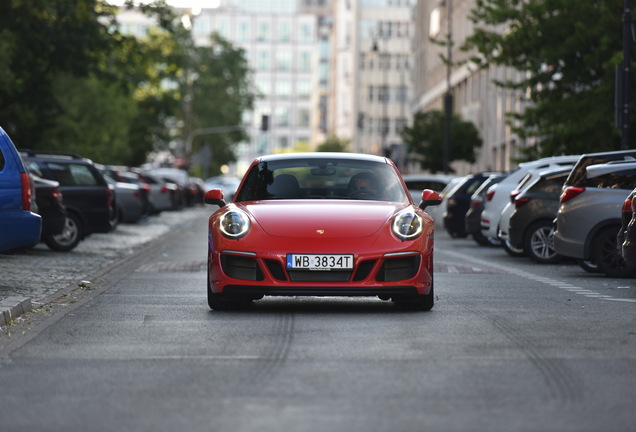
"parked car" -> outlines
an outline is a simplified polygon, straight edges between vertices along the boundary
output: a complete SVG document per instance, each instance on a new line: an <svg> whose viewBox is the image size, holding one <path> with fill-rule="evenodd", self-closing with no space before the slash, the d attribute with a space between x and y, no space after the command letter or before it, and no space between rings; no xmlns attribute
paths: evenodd
<svg viewBox="0 0 636 432"><path fill-rule="evenodd" d="M555 252L553 243L554 233L554 222L559 206L559 200L563 184L571 171L569 167L564 168L554 168L540 173L518 194L514 198L514 208L508 224L508 240L514 249L523 250L526 255L536 262L541 263L557 263L563 258Z"/></svg>
<svg viewBox="0 0 636 432"><path fill-rule="evenodd" d="M621 211L621 227L617 236L617 247L619 252L628 266L636 266L636 219L634 216L636 213L636 189L633 189L624 202Z"/></svg>
<svg viewBox="0 0 636 432"><path fill-rule="evenodd" d="M118 198L116 192L115 197L115 204L120 214L119 220L128 223L134 223L151 213L153 205L151 201L150 190L150 186L136 173L130 171L128 167L105 165L100 165L99 168L103 175L115 181L116 190L121 190L120 194L124 195L125 202L117 204Z"/></svg>
<svg viewBox="0 0 636 432"><path fill-rule="evenodd" d="M411 195L414 202L420 199L422 190L427 189L433 190L441 193L444 189L451 181L455 176L439 174L403 174L403 179Z"/></svg>
<svg viewBox="0 0 636 432"><path fill-rule="evenodd" d="M31 211L32 197L33 191L30 178L21 157L13 143L5 131L0 126L0 252L16 249L32 247L40 241L42 222L41 216Z"/></svg>
<svg viewBox="0 0 636 432"><path fill-rule="evenodd" d="M465 218L465 225L467 234L472 236L475 241L480 245L485 246L498 246L501 244L500 239L484 236L481 229L481 214L483 210L487 192L491 185L501 182L507 175L507 173L491 174L479 187L472 195L470 201L470 207L466 213Z"/></svg>
<svg viewBox="0 0 636 432"><path fill-rule="evenodd" d="M222 175L222 176L211 177L205 180L206 191L212 189L222 189L226 198L230 201L232 200L240 183L241 179L233 176Z"/></svg>
<svg viewBox="0 0 636 432"><path fill-rule="evenodd" d="M436 227L440 229L444 229L443 216L446 210L447 198L449 193L463 180L465 176L459 176L457 177L453 177L440 193L442 199L442 203L437 206L428 207L426 210L433 218L435 222ZM410 191L413 200L416 204L419 198L417 195Z"/></svg>
<svg viewBox="0 0 636 432"><path fill-rule="evenodd" d="M509 241L509 231L510 219L516 207L515 206L516 197L521 193L545 170L565 168L567 171L571 171L573 164L564 163L546 169L542 168L529 170L519 182L516 188L510 192L510 201L504 206L499 219L499 227L498 236L501 241L502 248L511 256L516 257L526 256L527 254L522 247L516 247Z"/></svg>
<svg viewBox="0 0 636 432"><path fill-rule="evenodd" d="M170 184L173 191L173 200L175 208L178 209L182 208L187 205L190 200L188 188L189 178L187 171L175 168L162 167L160 168L155 168L148 170L153 174L159 177Z"/></svg>
<svg viewBox="0 0 636 432"><path fill-rule="evenodd" d="M562 193L570 187L574 188L585 187L587 179L587 166L615 161L636 161L636 150L633 149L629 150L624 150L583 154L579 159L573 168L570 174L563 185ZM597 273L599 270L597 265L593 261L587 260L579 260L579 265L585 270L592 273Z"/></svg>
<svg viewBox="0 0 636 432"><path fill-rule="evenodd" d="M205 202L220 206L209 219L208 275L208 305L215 310L229 309L266 296L326 295L331 296L376 296L419 310L430 310L434 304L433 277L433 220L423 209L441 202L439 192L424 190L418 204L414 204L400 177L398 169L390 159L378 156L344 153L288 153L257 158L250 166L234 201L228 205L220 188L206 192Z"/></svg>
<svg viewBox="0 0 636 432"><path fill-rule="evenodd" d="M146 211L142 193L138 185L118 181L109 176L107 173L103 173L104 177L109 184L113 193L113 214L111 220L113 228L121 223L136 223L146 215Z"/></svg>
<svg viewBox="0 0 636 432"><path fill-rule="evenodd" d="M79 241L73 241L73 238L66 233L67 223L67 212L63 202L63 195L59 187L59 182L45 179L33 175L31 176L35 188L37 207L37 211L42 217L42 226L41 241L45 243L50 249L57 251L70 251L77 245Z"/></svg>
<svg viewBox="0 0 636 432"><path fill-rule="evenodd" d="M556 231L554 237L555 253L581 261L591 261L597 265L599 271L610 277L627 277L636 274L636 267L627 265L617 249L617 236L621 226L621 210L623 203L629 194L636 186L636 162L609 163L586 166L585 182L575 186L568 186L560 197L560 205L556 219Z"/></svg>
<svg viewBox="0 0 636 432"><path fill-rule="evenodd" d="M114 211L113 204L113 192L102 175L90 160L74 154L33 150L23 150L22 155L29 172L39 177L59 182L67 212L66 232L71 242L78 242L93 233L106 233L112 230L111 217Z"/></svg>
<svg viewBox="0 0 636 432"><path fill-rule="evenodd" d="M446 206L443 216L443 221L445 229L451 237L459 238L463 238L468 235L465 224L465 216L470 206L470 201L473 194L479 187L484 182L494 173L490 172L467 175L451 190L445 198Z"/></svg>
<svg viewBox="0 0 636 432"><path fill-rule="evenodd" d="M150 200L152 206L151 213L155 215L167 210L172 210L175 208L172 197L173 191L171 185L164 180L148 171L142 170L134 170L147 185L149 186Z"/></svg>
<svg viewBox="0 0 636 432"><path fill-rule="evenodd" d="M510 202L510 193L518 188L519 183L530 170L543 170L554 167L565 166L571 167L578 161L580 156L576 156L559 156L544 158L534 161L521 163L517 168L509 174L505 180L491 187L488 193L488 197L484 205L481 223L483 234L488 237L492 237L499 238L501 228L500 221L502 212L507 204ZM501 246L506 246L503 241Z"/></svg>

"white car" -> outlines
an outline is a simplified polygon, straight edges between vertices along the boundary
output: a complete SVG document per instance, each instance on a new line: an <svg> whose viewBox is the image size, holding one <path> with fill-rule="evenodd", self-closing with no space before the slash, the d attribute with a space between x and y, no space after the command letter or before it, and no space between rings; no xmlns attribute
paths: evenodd
<svg viewBox="0 0 636 432"><path fill-rule="evenodd" d="M558 156L545 158L534 161L522 163L501 182L490 187L487 193L481 218L482 233L487 237L499 238L500 222L503 209L510 201L510 193L516 189L521 181L527 173L533 170L543 170L555 167L564 166L573 166L579 159L581 155L571 155L567 156Z"/></svg>

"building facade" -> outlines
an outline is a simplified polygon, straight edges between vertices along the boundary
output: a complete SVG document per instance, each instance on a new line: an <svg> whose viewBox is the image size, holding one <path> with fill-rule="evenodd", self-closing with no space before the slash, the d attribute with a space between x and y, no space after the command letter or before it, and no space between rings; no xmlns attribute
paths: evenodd
<svg viewBox="0 0 636 432"><path fill-rule="evenodd" d="M351 140L351 150L355 152L390 155L400 166L405 160L400 133L410 117L411 81L412 58L411 51L411 41L414 31L411 14L412 0L335 0L333 8L334 24L332 36L332 96L330 129L337 137Z"/></svg>
<svg viewBox="0 0 636 432"><path fill-rule="evenodd" d="M482 171L499 170L505 171L514 168L514 158L519 157L519 148L524 145L512 132L506 121L506 112L518 112L524 108L524 103L517 93L497 87L492 81L499 80L514 80L517 72L503 67L491 67L487 69L479 69L468 61L472 53L463 52L459 49L467 37L472 34L473 24L466 18L477 0L420 0L413 6L413 16L416 30L413 41L413 51L414 55L412 112L444 109L444 96L449 89L453 97L454 112L460 115L463 119L474 123L478 130L483 141L483 145L477 156L477 162L473 164L457 162L450 165L459 174ZM453 64L450 68L440 57L448 58L448 46L431 43L430 38L446 42L450 33L452 42L451 59ZM452 160L452 133L450 149Z"/></svg>

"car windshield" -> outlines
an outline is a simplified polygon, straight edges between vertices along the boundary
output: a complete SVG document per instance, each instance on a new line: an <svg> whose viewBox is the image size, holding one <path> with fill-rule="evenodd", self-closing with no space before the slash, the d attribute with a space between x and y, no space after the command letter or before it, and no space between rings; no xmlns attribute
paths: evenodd
<svg viewBox="0 0 636 432"><path fill-rule="evenodd" d="M236 201L270 200L281 199L357 199L399 202L408 202L407 195L395 169L389 164L364 160L326 158L324 159L285 159L262 162L254 166L247 175L245 181L237 195Z"/></svg>

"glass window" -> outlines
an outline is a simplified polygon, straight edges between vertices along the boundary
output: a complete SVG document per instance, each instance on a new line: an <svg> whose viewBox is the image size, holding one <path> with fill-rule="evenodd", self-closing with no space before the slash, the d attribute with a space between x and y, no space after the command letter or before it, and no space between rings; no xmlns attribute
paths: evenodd
<svg viewBox="0 0 636 432"><path fill-rule="evenodd" d="M251 40L250 35L250 26L249 22L240 22L238 25L238 33L237 37L238 41L242 42L246 42Z"/></svg>
<svg viewBox="0 0 636 432"><path fill-rule="evenodd" d="M304 109L299 109L297 112L298 116L297 121L297 125L300 127L309 127L310 125L310 109L306 109L302 108Z"/></svg>
<svg viewBox="0 0 636 432"><path fill-rule="evenodd" d="M296 96L303 99L310 98L311 96L312 89L311 82L309 79L300 79L296 81Z"/></svg>
<svg viewBox="0 0 636 432"><path fill-rule="evenodd" d="M299 28L299 41L305 43L309 43L313 42L313 26L314 25L306 23L308 24L301 24Z"/></svg>
<svg viewBox="0 0 636 432"><path fill-rule="evenodd" d="M278 107L275 111L275 124L278 126L285 127L290 125L290 112L289 108L285 107Z"/></svg>
<svg viewBox="0 0 636 432"><path fill-rule="evenodd" d="M264 42L272 40L271 39L271 27L269 23L267 22L262 22L258 24L258 32L257 37L258 41Z"/></svg>
<svg viewBox="0 0 636 432"><path fill-rule="evenodd" d="M280 99L289 99L291 96L291 82L287 80L278 80L276 83L276 97Z"/></svg>
<svg viewBox="0 0 636 432"><path fill-rule="evenodd" d="M278 41L283 42L289 42L291 39L291 27L290 23L286 22L280 22L278 28Z"/></svg>
<svg viewBox="0 0 636 432"><path fill-rule="evenodd" d="M283 50L279 50L276 54L276 62L277 70L282 71L287 71L291 70L292 57L290 51Z"/></svg>
<svg viewBox="0 0 636 432"><path fill-rule="evenodd" d="M298 60L298 64L297 69L302 72L307 72L311 71L311 62L312 56L310 51L302 51L299 53Z"/></svg>
<svg viewBox="0 0 636 432"><path fill-rule="evenodd" d="M258 54L257 65L257 69L261 71L266 71L271 69L271 56L269 51L259 51Z"/></svg>

